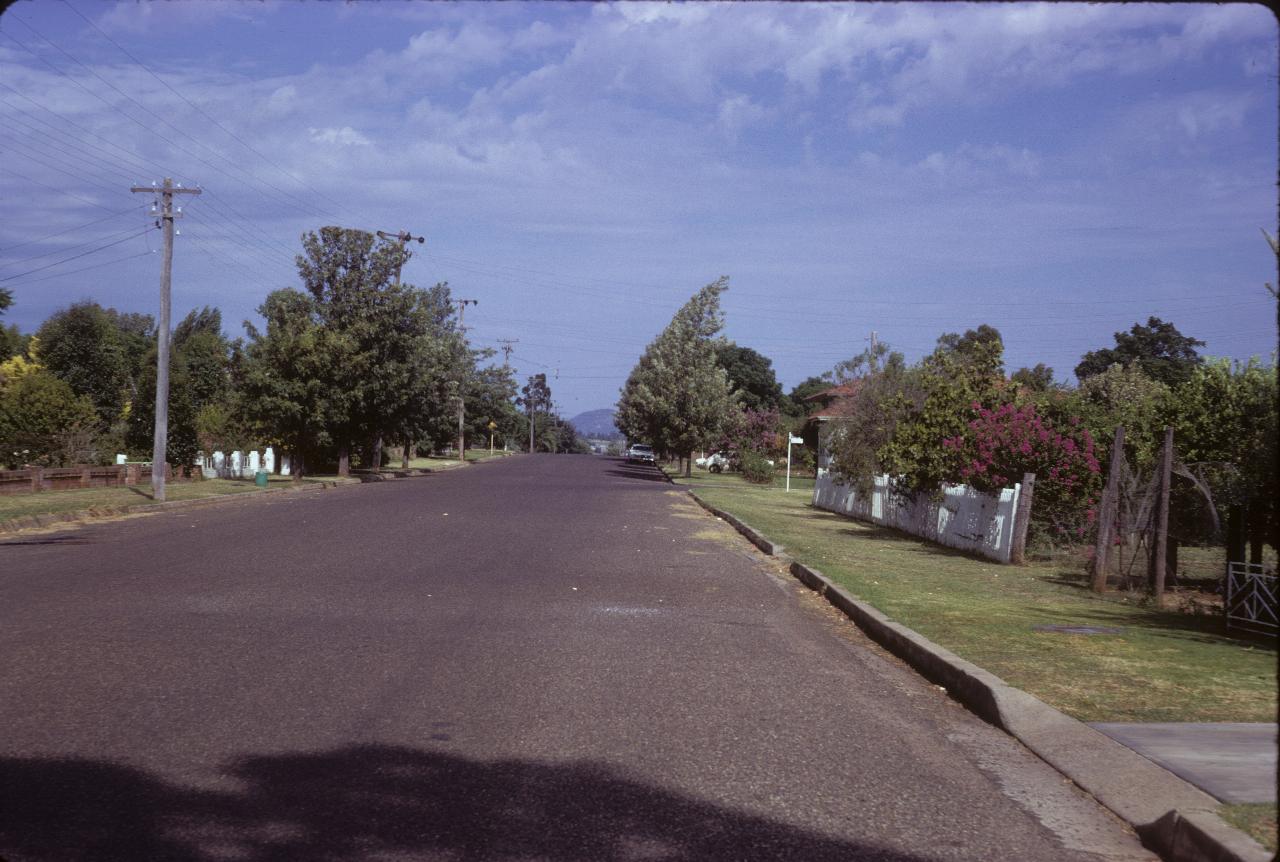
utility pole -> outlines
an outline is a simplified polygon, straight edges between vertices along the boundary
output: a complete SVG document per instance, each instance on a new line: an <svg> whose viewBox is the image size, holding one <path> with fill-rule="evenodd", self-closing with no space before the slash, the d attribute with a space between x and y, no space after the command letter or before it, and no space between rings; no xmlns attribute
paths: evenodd
<svg viewBox="0 0 1280 862"><path fill-rule="evenodd" d="M402 253L396 267L394 284L398 286L401 282L401 270L406 258L404 251L407 241L416 240L420 245L426 241L422 235L416 237L406 230L393 234L378 230L375 235L381 239L398 241ZM414 444L407 434L402 454L402 469L408 469ZM375 443L375 450L374 454L375 466L380 465L381 451L381 435Z"/></svg>
<svg viewBox="0 0 1280 862"><path fill-rule="evenodd" d="M504 356L504 367L508 367L510 356L513 351L513 345L518 343L518 339L499 339Z"/></svg>
<svg viewBox="0 0 1280 862"><path fill-rule="evenodd" d="M458 397L458 440L459 460L465 462L465 436L464 432L465 412L465 404L464 395L466 372L465 358L464 363L460 371ZM459 329L463 337L463 348L466 349L464 317L466 305L478 305L478 300L472 299L458 299L459 311Z"/></svg>
<svg viewBox="0 0 1280 862"><path fill-rule="evenodd" d="M167 444L169 375L170 358L171 276L175 228L173 219L181 217L181 207L173 208L173 194L201 194L200 188L188 189L174 184L172 178L165 177L161 186L132 186L131 193L149 193L157 196L159 200L153 206L157 226L162 228L164 246L163 251L160 290L160 308L158 326L158 348L155 416L152 467L153 500L165 501L165 467Z"/></svg>
<svg viewBox="0 0 1280 862"><path fill-rule="evenodd" d="M396 241L398 242L403 252L406 243L415 240L420 244L425 243L425 237L421 236L414 237L408 230L393 234L379 230L375 232L379 238ZM397 264L394 284L399 285L401 280L401 270L404 260L404 255L402 254L400 262Z"/></svg>

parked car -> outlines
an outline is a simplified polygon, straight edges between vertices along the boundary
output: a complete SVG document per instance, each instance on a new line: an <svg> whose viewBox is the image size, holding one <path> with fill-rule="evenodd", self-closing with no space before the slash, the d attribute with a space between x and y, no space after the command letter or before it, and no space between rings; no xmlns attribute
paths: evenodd
<svg viewBox="0 0 1280 862"><path fill-rule="evenodd" d="M634 444L627 450L627 459L628 463L642 463L655 464L656 460L655 453L651 446L644 444Z"/></svg>
<svg viewBox="0 0 1280 862"><path fill-rule="evenodd" d="M713 473L720 473L726 470L735 471L740 468L740 457L738 453L733 451L727 452L714 452L704 458L695 459L695 464L704 468ZM764 459L771 468L775 463L769 459Z"/></svg>

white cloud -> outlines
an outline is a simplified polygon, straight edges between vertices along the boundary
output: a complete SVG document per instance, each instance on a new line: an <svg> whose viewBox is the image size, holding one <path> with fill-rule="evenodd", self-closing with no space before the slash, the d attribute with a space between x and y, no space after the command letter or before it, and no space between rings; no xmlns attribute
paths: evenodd
<svg viewBox="0 0 1280 862"><path fill-rule="evenodd" d="M327 128L321 129L309 128L308 132L312 141L317 143L332 144L345 147L354 146L372 146L372 141L348 125L340 128Z"/></svg>

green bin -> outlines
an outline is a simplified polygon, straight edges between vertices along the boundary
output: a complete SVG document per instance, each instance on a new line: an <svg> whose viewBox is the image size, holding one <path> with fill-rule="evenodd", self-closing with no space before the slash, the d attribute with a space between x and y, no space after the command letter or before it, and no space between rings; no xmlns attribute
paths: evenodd
<svg viewBox="0 0 1280 862"><path fill-rule="evenodd" d="M259 487L265 488L268 484L268 477L269 475L266 471L260 470L255 473L255 484Z"/></svg>

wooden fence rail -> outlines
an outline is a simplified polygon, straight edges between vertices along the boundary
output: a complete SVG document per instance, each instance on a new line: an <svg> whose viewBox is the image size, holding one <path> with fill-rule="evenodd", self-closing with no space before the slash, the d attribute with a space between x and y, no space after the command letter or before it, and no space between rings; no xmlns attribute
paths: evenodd
<svg viewBox="0 0 1280 862"><path fill-rule="evenodd" d="M0 496L26 493L142 484L145 478L150 481L149 464L126 464L107 466L82 466L63 468L34 467L17 470L0 470ZM166 463L166 478L172 478L172 465Z"/></svg>

